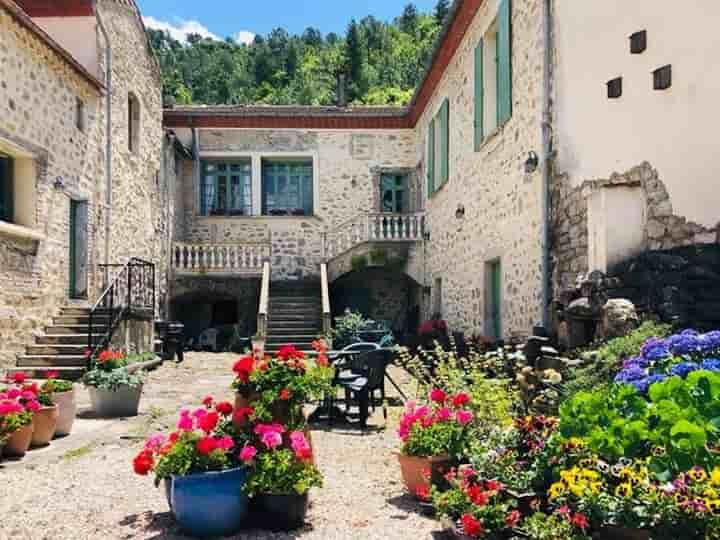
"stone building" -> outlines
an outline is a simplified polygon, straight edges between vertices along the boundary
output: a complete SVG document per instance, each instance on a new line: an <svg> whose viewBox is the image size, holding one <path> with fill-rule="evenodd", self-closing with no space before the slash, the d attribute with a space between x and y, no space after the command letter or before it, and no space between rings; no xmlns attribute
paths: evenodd
<svg viewBox="0 0 720 540"><path fill-rule="evenodd" d="M159 299L166 289L167 250L173 209L167 196L167 179L161 162L163 139L160 72L148 43L137 6L130 0L70 0L59 2L1 0L0 9L0 233L0 365L14 365L17 356L26 353L27 368L59 364L52 359L61 347L46 330L66 307L83 309L97 301L108 279L100 264L123 264L131 257L141 257L157 264ZM79 336L70 340L78 350L69 355L74 366L87 340ZM34 352L29 349L40 336L44 349ZM82 317L78 317L73 331L81 333Z"/></svg>

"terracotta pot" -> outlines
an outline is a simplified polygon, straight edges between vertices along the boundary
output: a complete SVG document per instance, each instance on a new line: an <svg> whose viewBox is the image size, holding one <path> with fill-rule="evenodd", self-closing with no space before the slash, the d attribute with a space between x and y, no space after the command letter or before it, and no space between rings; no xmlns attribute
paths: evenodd
<svg viewBox="0 0 720 540"><path fill-rule="evenodd" d="M27 452L30 446L34 429L34 422L31 423L14 432L7 440L3 449L3 455L7 457L23 457Z"/></svg>
<svg viewBox="0 0 720 540"><path fill-rule="evenodd" d="M52 398L54 403L58 405L59 409L59 417L55 435L57 437L66 436L70 434L75 420L77 407L75 397L75 387L71 391L53 394Z"/></svg>
<svg viewBox="0 0 720 540"><path fill-rule="evenodd" d="M446 473L450 470L453 461L447 456L421 457L406 456L402 454L398 454L398 458L404 483L408 492L416 498L421 499L418 495L418 487L422 490L428 490L431 484L438 484L442 482ZM426 477L426 471L430 471L430 479Z"/></svg>
<svg viewBox="0 0 720 540"><path fill-rule="evenodd" d="M57 404L50 407L43 407L34 413L34 427L31 444L32 447L36 447L47 446L54 437L59 418L59 408Z"/></svg>

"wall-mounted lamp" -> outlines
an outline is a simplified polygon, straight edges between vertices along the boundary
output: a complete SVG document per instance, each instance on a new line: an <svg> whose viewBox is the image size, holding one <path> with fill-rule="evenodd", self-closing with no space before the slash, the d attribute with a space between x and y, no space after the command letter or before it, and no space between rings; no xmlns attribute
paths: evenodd
<svg viewBox="0 0 720 540"><path fill-rule="evenodd" d="M429 231L425 231L423 234L423 237L426 242L430 241L431 236Z"/></svg>
<svg viewBox="0 0 720 540"><path fill-rule="evenodd" d="M58 176L54 181L53 185L54 189L59 190L63 190L65 187L64 181L62 177Z"/></svg>
<svg viewBox="0 0 720 540"><path fill-rule="evenodd" d="M534 151L530 151L527 159L525 162L524 167L526 174L530 174L534 173L537 169L539 165L539 157Z"/></svg>
<svg viewBox="0 0 720 540"><path fill-rule="evenodd" d="M460 220L464 219L466 211L464 206L465 205L459 204L457 208L455 216L456 216L456 219Z"/></svg>

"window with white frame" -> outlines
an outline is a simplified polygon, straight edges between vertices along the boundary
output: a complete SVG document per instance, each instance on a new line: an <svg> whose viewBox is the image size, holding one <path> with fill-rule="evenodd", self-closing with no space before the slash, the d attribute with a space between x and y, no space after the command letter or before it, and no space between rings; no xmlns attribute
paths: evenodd
<svg viewBox="0 0 720 540"><path fill-rule="evenodd" d="M250 160L202 160L201 165L200 206L200 216L252 216L252 169Z"/></svg>
<svg viewBox="0 0 720 540"><path fill-rule="evenodd" d="M313 165L312 159L302 158L289 159L277 158L262 159L262 214L266 216L312 216L314 212Z"/></svg>

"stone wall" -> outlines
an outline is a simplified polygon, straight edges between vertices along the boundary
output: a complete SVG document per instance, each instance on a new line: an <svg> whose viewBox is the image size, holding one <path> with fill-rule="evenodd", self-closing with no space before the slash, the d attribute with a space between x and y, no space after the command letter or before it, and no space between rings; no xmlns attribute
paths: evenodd
<svg viewBox="0 0 720 540"><path fill-rule="evenodd" d="M215 159L239 157L256 159L286 155L313 157L316 174L315 184L316 200L314 216L305 218L260 216L223 218L198 216L198 188L193 176L193 165L186 161L183 167L183 184L184 240L190 242L270 242L273 279L286 280L317 276L323 257L323 234L361 213L378 210L376 183L380 180L378 170L413 170L415 159L412 131L359 132L303 130L200 130L199 135L200 156Z"/></svg>
<svg viewBox="0 0 720 540"><path fill-rule="evenodd" d="M614 173L605 179L587 180L577 187L571 187L567 175L557 175L554 179L552 194L552 249L554 290L557 295L573 287L579 275L598 269L589 267L589 256L590 242L588 232L588 198L599 190L610 189L620 186L635 187L641 191L645 204L645 219L639 251L654 250L666 250L682 246L720 242L720 227L710 229L689 221L684 217L676 215L665 185L655 169L646 162L623 173ZM615 216L621 221L624 216Z"/></svg>
<svg viewBox="0 0 720 540"><path fill-rule="evenodd" d="M525 174L523 165L530 151L541 152L542 60L542 2L535 0L512 3L512 57L513 115L507 123L485 139L479 152L474 152L474 49L495 17L497 2L485 2L476 15L464 39L444 75L416 129L416 153L423 160L419 167L425 172L428 125L446 97L450 103L450 179L425 202L431 238L427 246L426 285L430 286L442 279L442 314L453 330L482 334L486 330L485 309L485 267L487 262L499 258L502 266L502 313L503 333L507 336L515 333L526 334L541 320L541 285L540 262L542 176L540 170L530 175ZM465 207L465 219L456 219L459 204ZM426 300L424 316L431 316L432 304Z"/></svg>
<svg viewBox="0 0 720 540"><path fill-rule="evenodd" d="M66 302L69 283L69 198L87 200L89 213L88 262L91 266L98 263L102 247L102 231L96 226L102 217L102 202L95 185L102 176L103 160L101 97L98 91L37 37L19 25L4 11L0 9L0 150L32 165L23 175L16 175L16 182L22 182L15 194L23 200L16 207L25 228L41 235L39 240L0 232L0 367L14 364L15 358ZM75 124L75 108L78 97L85 103L85 131L80 131ZM57 178L63 179L64 189L57 190L52 186ZM92 272L89 277L90 288L98 283Z"/></svg>

